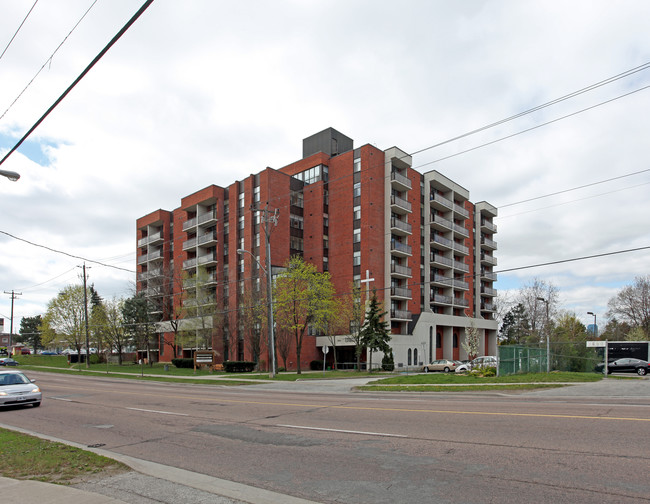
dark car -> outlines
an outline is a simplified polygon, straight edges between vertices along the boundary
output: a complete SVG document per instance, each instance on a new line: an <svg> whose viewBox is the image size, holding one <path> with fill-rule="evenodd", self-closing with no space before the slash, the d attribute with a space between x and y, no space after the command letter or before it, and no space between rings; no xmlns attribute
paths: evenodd
<svg viewBox="0 0 650 504"><path fill-rule="evenodd" d="M645 376L650 370L650 365L648 361L646 361L634 358L621 358L608 362L608 373L619 372L629 372L636 373L641 376ZM597 371L602 372L603 365L602 363L597 366Z"/></svg>
<svg viewBox="0 0 650 504"><path fill-rule="evenodd" d="M2 357L4 358L0 358L0 366L17 366L18 364L18 362L11 358L7 357Z"/></svg>

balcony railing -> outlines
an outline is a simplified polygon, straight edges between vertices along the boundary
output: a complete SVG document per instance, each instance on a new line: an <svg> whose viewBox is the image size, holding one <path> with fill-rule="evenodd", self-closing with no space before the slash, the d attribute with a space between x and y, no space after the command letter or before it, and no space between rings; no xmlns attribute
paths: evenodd
<svg viewBox="0 0 650 504"><path fill-rule="evenodd" d="M437 193L431 193L430 197L430 201L434 206L438 205L443 207L448 210L452 210L454 206L453 202L450 200Z"/></svg>
<svg viewBox="0 0 650 504"><path fill-rule="evenodd" d="M411 246L402 243L394 240L392 240L391 243L391 252L395 252L410 255L412 255L412 250Z"/></svg>
<svg viewBox="0 0 650 504"><path fill-rule="evenodd" d="M398 172L393 171L391 174L391 181L396 183L392 185L398 185L401 190L407 190L411 189L411 181L405 176Z"/></svg>
<svg viewBox="0 0 650 504"><path fill-rule="evenodd" d="M410 321L411 319L411 315L410 311L397 309L391 309L391 319L404 320Z"/></svg>
<svg viewBox="0 0 650 504"><path fill-rule="evenodd" d="M394 297L408 298L410 299L412 297L412 293L411 289L399 287L391 287L391 296Z"/></svg>
<svg viewBox="0 0 650 504"><path fill-rule="evenodd" d="M464 218L468 218L469 216L469 211L460 205L453 203L453 208L454 212Z"/></svg>
<svg viewBox="0 0 650 504"><path fill-rule="evenodd" d="M459 252L464 255L468 255L469 253L469 248L457 242L453 242L453 249L458 252Z"/></svg>
<svg viewBox="0 0 650 504"><path fill-rule="evenodd" d="M466 273L469 272L469 265L468 265L461 261L455 261L454 259L453 264L454 269L461 271Z"/></svg>
<svg viewBox="0 0 650 504"><path fill-rule="evenodd" d="M391 195L391 206L393 210L397 213L408 213L412 212L412 208L411 203L404 199L394 195Z"/></svg>
<svg viewBox="0 0 650 504"><path fill-rule="evenodd" d="M496 289L485 287L481 287L481 294L486 295L484 296L489 296L493 297L497 296L497 292Z"/></svg>
<svg viewBox="0 0 650 504"><path fill-rule="evenodd" d="M451 267L454 265L454 260L450 258L445 257L439 254L432 253L430 256L430 261L431 263L435 263Z"/></svg>
<svg viewBox="0 0 650 504"><path fill-rule="evenodd" d="M431 243L442 246L443 248L448 249L453 249L454 247L454 243L453 241L449 239L436 234L432 234L431 237Z"/></svg>
<svg viewBox="0 0 650 504"><path fill-rule="evenodd" d="M485 248L491 249L494 250L497 248L497 243L489 238L483 237L481 239L481 245Z"/></svg>
<svg viewBox="0 0 650 504"><path fill-rule="evenodd" d="M402 231L407 234L412 234L412 228L411 224L408 223L394 217L392 217L391 220L391 227L393 230L397 230Z"/></svg>
<svg viewBox="0 0 650 504"><path fill-rule="evenodd" d="M391 264L391 274L410 277L412 276L412 270L410 267L396 264Z"/></svg>
<svg viewBox="0 0 650 504"><path fill-rule="evenodd" d="M196 217L189 219L183 223L182 228L183 231L186 231L191 228L195 227L198 223L198 219L199 218Z"/></svg>
<svg viewBox="0 0 650 504"><path fill-rule="evenodd" d="M455 298L457 297L453 298L453 305L456 306L465 307L469 307L469 301L464 298Z"/></svg>

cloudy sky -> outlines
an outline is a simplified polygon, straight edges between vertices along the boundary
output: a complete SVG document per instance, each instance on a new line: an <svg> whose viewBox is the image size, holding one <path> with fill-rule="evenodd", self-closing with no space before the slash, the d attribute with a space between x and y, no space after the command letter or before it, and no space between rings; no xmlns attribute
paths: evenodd
<svg viewBox="0 0 650 504"><path fill-rule="evenodd" d="M90 280L103 297L131 296L135 279L136 218L159 208L173 210L183 197L210 184L226 186L268 166L278 168L301 158L303 138L331 126L354 139L356 147L368 143L383 149L396 146L414 155L414 167L421 171L437 170L469 190L471 201L487 201L498 207L498 290L508 293L538 277L558 287L563 305L587 324L594 310L603 323L607 300L638 276L650 273L650 250L622 252L650 245L650 112L650 45L647 28L650 1L477 1L292 0L223 2L211 0L157 0L0 168L21 173L18 183L0 177L0 312L8 332L12 290L21 293L14 306L14 330L22 317L43 313L48 301L67 285L81 282L81 266L86 258ZM141 1L115 0L40 0L17 33L34 1L0 0L0 149L3 156L44 113L141 6ZM547 107L468 136L463 135L640 67L639 71ZM535 267L527 266L612 253L608 256Z"/></svg>

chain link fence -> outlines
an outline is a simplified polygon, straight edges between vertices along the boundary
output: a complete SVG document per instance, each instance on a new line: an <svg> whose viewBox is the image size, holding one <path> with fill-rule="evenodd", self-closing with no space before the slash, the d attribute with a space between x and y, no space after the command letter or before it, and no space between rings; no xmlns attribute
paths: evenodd
<svg viewBox="0 0 650 504"><path fill-rule="evenodd" d="M497 347L498 363L498 376L503 376L520 373L542 373L547 371L547 358L550 359L550 371L591 372L595 372L598 364L603 362L603 349L587 348L585 340L576 342L551 342L550 349L550 355L547 355L546 347L519 345L501 345Z"/></svg>

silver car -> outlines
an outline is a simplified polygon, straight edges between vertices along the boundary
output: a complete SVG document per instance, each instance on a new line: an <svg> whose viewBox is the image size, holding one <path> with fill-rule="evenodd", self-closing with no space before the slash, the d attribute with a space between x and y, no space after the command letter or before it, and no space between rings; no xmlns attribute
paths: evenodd
<svg viewBox="0 0 650 504"><path fill-rule="evenodd" d="M31 405L35 407L40 406L42 399L42 394L40 388L31 380L20 371L16 370L0 370L0 406Z"/></svg>
<svg viewBox="0 0 650 504"><path fill-rule="evenodd" d="M485 367L496 367L498 362L496 356L482 356L476 358L470 362L457 366L455 370L456 373L460 373L469 371Z"/></svg>

